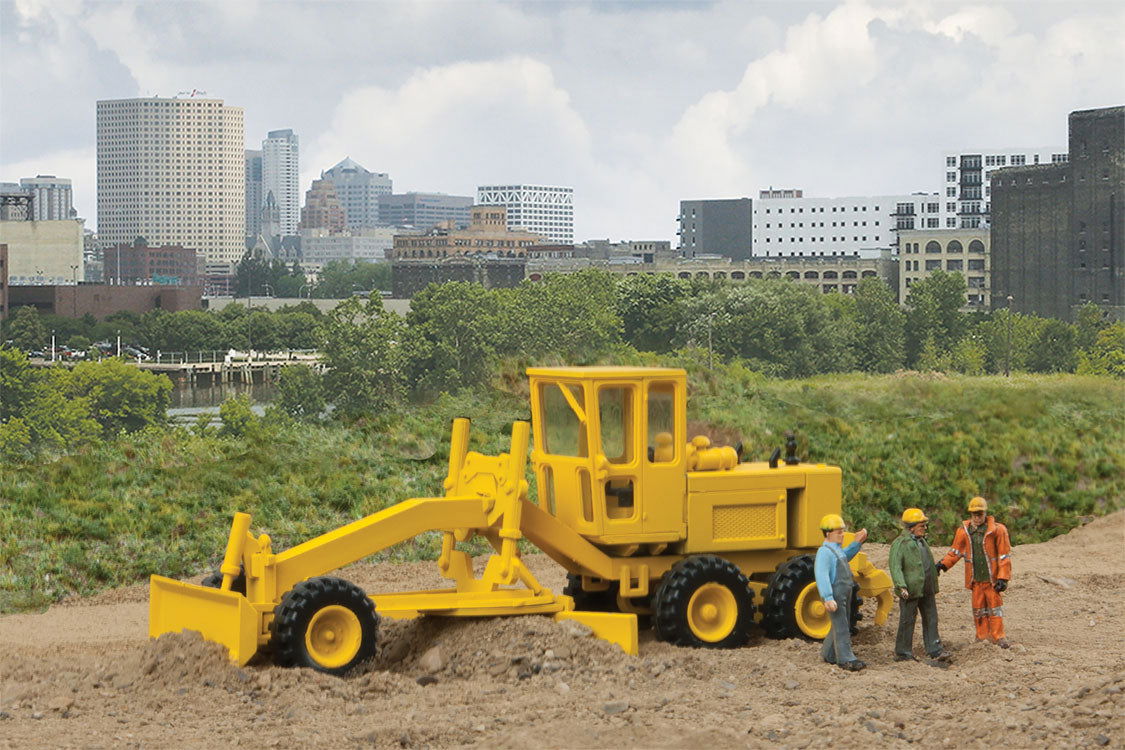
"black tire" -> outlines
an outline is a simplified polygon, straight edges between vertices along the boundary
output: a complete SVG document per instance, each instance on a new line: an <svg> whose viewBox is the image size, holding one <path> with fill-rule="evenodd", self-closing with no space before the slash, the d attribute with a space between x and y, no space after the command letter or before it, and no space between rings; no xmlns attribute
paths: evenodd
<svg viewBox="0 0 1125 750"><path fill-rule="evenodd" d="M224 575L219 571L215 571L201 580L201 585L205 587L220 589ZM247 590L246 585L246 578L244 570L240 570L239 574L235 577L232 583L231 591L245 595Z"/></svg>
<svg viewBox="0 0 1125 750"><path fill-rule="evenodd" d="M274 618L270 625L271 641L275 659L280 666L307 667L333 675L342 675L357 665L371 658L375 653L379 618L369 597L353 583L335 577L315 577L299 583L284 595L274 611ZM358 628L354 635L359 639L353 654L351 648L342 648L340 662L310 651L306 641L306 634L317 616L327 611L331 606L349 610L356 620L349 626Z"/></svg>
<svg viewBox="0 0 1125 750"><path fill-rule="evenodd" d="M823 640L807 634L798 624L796 606L799 595L808 585L815 585L815 555L805 554L791 558L780 566L771 577L764 594L761 624L767 636L775 639L794 638L803 638L807 640ZM851 633L856 633L856 623L860 616L858 611L861 601L854 589L850 601Z"/></svg>
<svg viewBox="0 0 1125 750"><path fill-rule="evenodd" d="M748 641L754 621L755 608L748 580L733 563L714 555L696 555L680 561L665 575L653 599L653 621L658 637L675 645L710 648L738 648ZM713 638L703 638L694 627L693 597L708 584L717 584L721 589L709 587L710 591L719 592L724 588L730 595L719 594L730 605L729 617L719 617L729 621L729 625L717 626Z"/></svg>
<svg viewBox="0 0 1125 750"><path fill-rule="evenodd" d="M610 583L608 589L604 591L588 591L583 589L580 575L568 573L566 585L562 593L573 598L575 603L575 609L582 611L607 612L618 612L617 596L619 587L618 583Z"/></svg>

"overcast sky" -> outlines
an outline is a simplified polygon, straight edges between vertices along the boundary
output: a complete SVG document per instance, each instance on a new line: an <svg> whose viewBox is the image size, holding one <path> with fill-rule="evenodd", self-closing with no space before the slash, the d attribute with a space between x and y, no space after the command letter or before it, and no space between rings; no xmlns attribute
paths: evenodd
<svg viewBox="0 0 1125 750"><path fill-rule="evenodd" d="M516 182L571 186L575 191L575 239L673 239L680 199L755 196L762 187L794 187L816 196L878 195L939 190L945 150L1024 146L1066 146L1066 116L1070 110L1125 104L1125 2L639 2L349 2L0 0L0 182L43 173L72 178L78 213L95 227L95 101L101 99L173 94L195 88L245 110L247 147L257 148L269 129L293 128L301 138L302 194L314 177L348 155L371 170L389 172L396 191L436 191L475 196L476 185Z"/></svg>

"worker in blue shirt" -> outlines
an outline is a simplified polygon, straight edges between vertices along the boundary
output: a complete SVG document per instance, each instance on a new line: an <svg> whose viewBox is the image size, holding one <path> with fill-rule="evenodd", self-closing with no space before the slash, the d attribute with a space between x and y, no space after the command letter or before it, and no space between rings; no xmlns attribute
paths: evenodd
<svg viewBox="0 0 1125 750"><path fill-rule="evenodd" d="M820 524L825 540L816 555L814 569L818 591L830 616L831 629L822 646L821 655L825 662L837 665L848 671L859 671L866 667L865 662L858 660L852 651L850 633L851 621L850 610L853 590L856 586L849 562L860 550L867 537L867 530L863 529L856 533L854 541L845 548L841 546L844 536L846 525L841 516L836 514L828 514L823 517Z"/></svg>

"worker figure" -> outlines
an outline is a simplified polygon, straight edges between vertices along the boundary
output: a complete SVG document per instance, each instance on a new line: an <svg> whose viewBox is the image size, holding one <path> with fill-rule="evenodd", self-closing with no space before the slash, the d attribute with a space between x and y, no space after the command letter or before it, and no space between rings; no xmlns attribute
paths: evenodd
<svg viewBox="0 0 1125 750"><path fill-rule="evenodd" d="M831 629L822 646L821 655L824 661L850 671L860 671L867 665L855 657L851 645L851 598L856 586L849 562L860 550L867 537L867 530L863 529L856 533L854 541L845 548L841 547L846 527L841 515L829 514L823 517L820 524L825 540L817 552L814 565L815 579L819 593L830 616Z"/></svg>
<svg viewBox="0 0 1125 750"><path fill-rule="evenodd" d="M902 515L903 532L891 545L889 563L895 594L899 601L900 616L895 646L895 661L916 661L913 652L913 638L917 614L921 611L924 648L932 660L949 661L950 655L943 648L938 631L938 621L935 597L938 590L938 572L926 536L928 518L920 508L907 508Z"/></svg>
<svg viewBox="0 0 1125 750"><path fill-rule="evenodd" d="M980 496L972 498L968 505L970 516L955 533L952 548L937 566L940 571L950 569L960 558L965 558L965 586L972 591L972 607L978 641L990 639L1002 648L1009 648L1010 644L1005 636L1001 593L1006 590L1011 574L1011 548L1009 535L1006 527L987 514L987 502Z"/></svg>

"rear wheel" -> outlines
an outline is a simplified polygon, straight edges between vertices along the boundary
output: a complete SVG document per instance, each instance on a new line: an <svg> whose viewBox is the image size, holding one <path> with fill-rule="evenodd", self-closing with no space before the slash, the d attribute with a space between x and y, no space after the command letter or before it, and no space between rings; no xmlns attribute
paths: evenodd
<svg viewBox="0 0 1125 750"><path fill-rule="evenodd" d="M715 648L734 648L744 645L748 639L754 618L753 596L748 586L748 580L733 563L713 555L698 555L681 560L665 576L653 600L653 619L658 637L676 645Z"/></svg>
<svg viewBox="0 0 1125 750"><path fill-rule="evenodd" d="M283 666L308 667L339 676L375 654L378 620L371 599L355 584L334 577L317 577L299 583L283 596L271 623L271 642L277 662Z"/></svg>
<svg viewBox="0 0 1125 750"><path fill-rule="evenodd" d="M823 640L831 630L831 619L817 588L814 570L815 556L807 554L792 558L781 565L771 578L764 595L763 615L761 623L767 635L772 638L802 637L813 640ZM858 610L859 598L853 591L850 603L851 628L853 632L859 616Z"/></svg>

